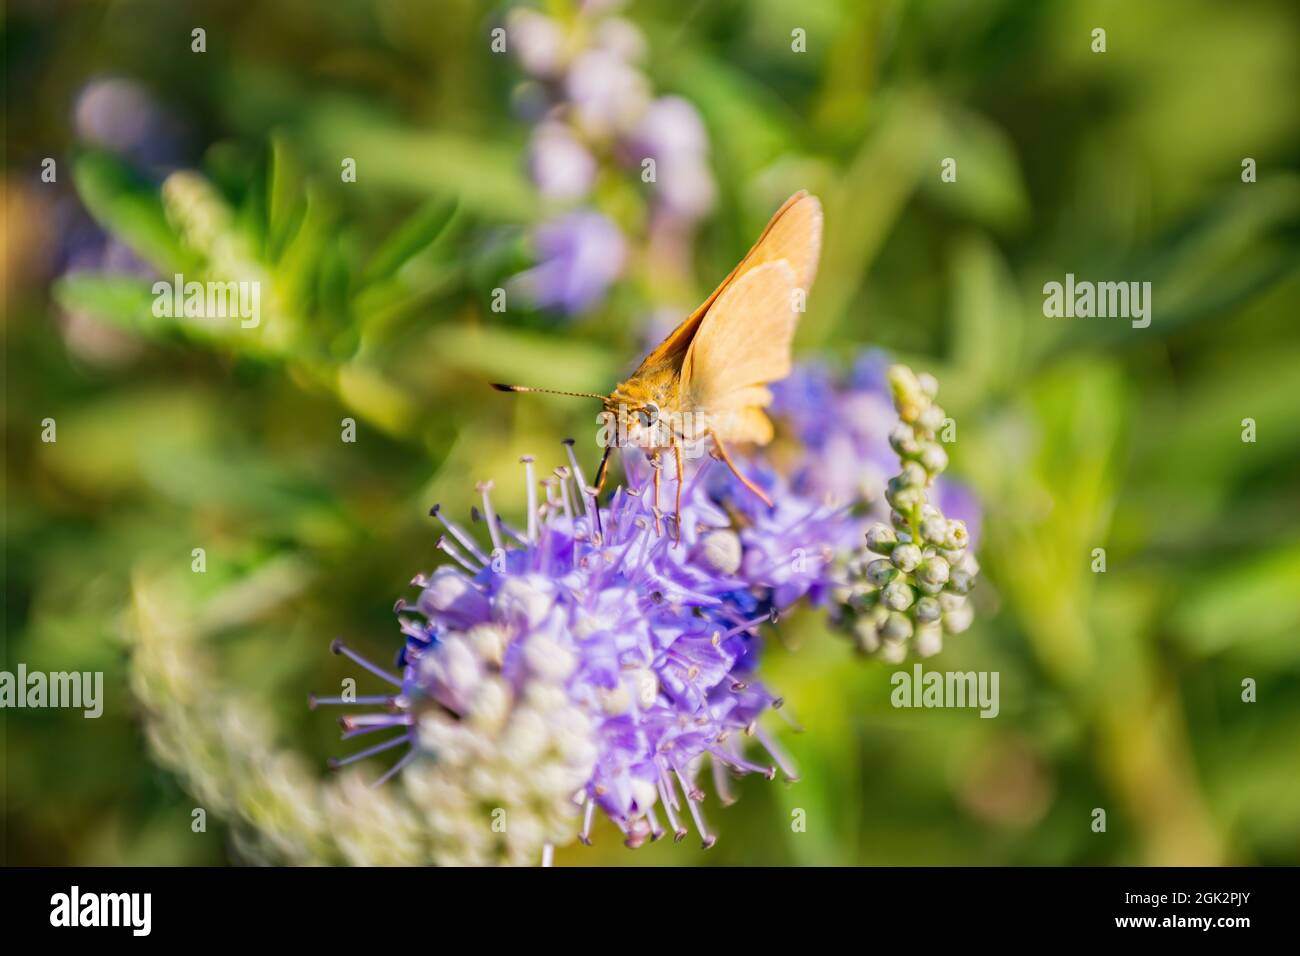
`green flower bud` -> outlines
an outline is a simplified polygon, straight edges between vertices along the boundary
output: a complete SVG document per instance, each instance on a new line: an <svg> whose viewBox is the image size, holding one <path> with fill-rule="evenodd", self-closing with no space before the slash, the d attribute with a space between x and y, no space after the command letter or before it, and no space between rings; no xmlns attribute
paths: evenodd
<svg viewBox="0 0 1300 956"><path fill-rule="evenodd" d="M881 591L863 582L854 589L847 603L859 611L868 611L875 607L880 599Z"/></svg>
<svg viewBox="0 0 1300 956"><path fill-rule="evenodd" d="M870 583L878 587L882 587L889 583L897 574L897 569L893 559L881 558L873 561L868 564L865 571L865 576ZM903 548L896 548L893 552L895 556Z"/></svg>
<svg viewBox="0 0 1300 956"><path fill-rule="evenodd" d="M859 601L869 594L873 594L877 589L864 580L858 575L845 582L839 583L833 588L833 600L840 604L847 604Z"/></svg>
<svg viewBox="0 0 1300 956"><path fill-rule="evenodd" d="M902 420L906 422L914 422L922 408L929 404L929 400L912 370L903 365L893 365L888 372L888 379L896 407Z"/></svg>
<svg viewBox="0 0 1300 956"><path fill-rule="evenodd" d="M912 641L912 646L919 657L931 657L942 651L943 645L943 628L937 624L930 624L918 627Z"/></svg>
<svg viewBox="0 0 1300 956"><path fill-rule="evenodd" d="M935 438L946 420L944 410L936 401L939 384L932 374L918 375L902 365L890 368L888 378L899 421L890 433L890 442L900 459L900 472L887 483L883 493L890 506L889 524L877 523L866 533L866 549L847 563L848 574L869 590L860 600L855 590L849 604L858 611L858 629L865 631L865 620L876 630L859 644L864 650L880 659L901 661L913 645L923 657L940 652L944 632L956 633L970 626L974 610L964 597L975 581L978 566L969 552L969 533L963 521L950 521L930 502L928 492L934 478L950 464L947 451ZM872 560L870 554L888 556Z"/></svg>
<svg viewBox="0 0 1300 956"><path fill-rule="evenodd" d="M911 620L903 614L898 612L892 612L879 629L879 635L885 642L900 642L905 640L913 634L913 626Z"/></svg>
<svg viewBox="0 0 1300 956"><path fill-rule="evenodd" d="M941 517L929 517L923 519L920 526L921 537L926 543L940 545L945 543L948 530L947 522Z"/></svg>
<svg viewBox="0 0 1300 956"><path fill-rule="evenodd" d="M943 590L946 585L936 583L918 578L916 581L916 586L923 594L931 596L938 596Z"/></svg>
<svg viewBox="0 0 1300 956"><path fill-rule="evenodd" d="M943 544L949 550L957 551L964 550L969 544L969 533L964 521L958 520L952 520L947 523L947 527Z"/></svg>
<svg viewBox="0 0 1300 956"><path fill-rule="evenodd" d="M967 600L964 596L947 592L938 595L938 600L941 608L944 613L955 611L967 605Z"/></svg>
<svg viewBox="0 0 1300 956"><path fill-rule="evenodd" d="M957 569L951 572L949 580L945 585L946 589L958 595L964 595L969 594L974 585L975 577L964 571Z"/></svg>
<svg viewBox="0 0 1300 956"><path fill-rule="evenodd" d="M881 597L884 605L894 611L905 611L912 605L915 596L911 588L901 580L895 579L882 590Z"/></svg>
<svg viewBox="0 0 1300 956"><path fill-rule="evenodd" d="M876 658L887 663L900 664L907 658L907 644L903 642L884 642L875 653Z"/></svg>
<svg viewBox="0 0 1300 956"><path fill-rule="evenodd" d="M923 583L933 586L942 587L950 578L950 568L948 562L937 554L926 559L919 567L918 576Z"/></svg>
<svg viewBox="0 0 1300 956"><path fill-rule="evenodd" d="M868 549L875 553L888 555L897 543L897 537L893 529L882 523L876 523L866 532L866 544Z"/></svg>
<svg viewBox="0 0 1300 956"><path fill-rule="evenodd" d="M920 548L913 544L901 544L892 551L888 562L875 562L879 563L892 563L894 567L904 572L910 572L916 569L921 562L923 557Z"/></svg>
<svg viewBox="0 0 1300 956"><path fill-rule="evenodd" d="M912 427L900 421L890 432L889 441L891 448L902 458L915 456L919 451L919 445Z"/></svg>
<svg viewBox="0 0 1300 956"><path fill-rule="evenodd" d="M944 411L939 405L929 404L920 411L917 422L918 431L928 436L932 435L942 427L945 417Z"/></svg>
<svg viewBox="0 0 1300 956"><path fill-rule="evenodd" d="M917 601L915 606L914 615L918 621L923 624L935 623L939 621L942 613L942 609L938 599L932 596L924 596Z"/></svg>
<svg viewBox="0 0 1300 956"><path fill-rule="evenodd" d="M968 629L973 620L973 607L968 603L944 614L942 620L943 627L948 633L955 634L961 633Z"/></svg>
<svg viewBox="0 0 1300 956"><path fill-rule="evenodd" d="M948 589L958 595L965 595L973 588L979 569L978 564L972 555L966 554L954 565L947 584Z"/></svg>
<svg viewBox="0 0 1300 956"><path fill-rule="evenodd" d="M872 653L880 648L880 638L875 624L867 618L860 618L854 624L852 631L853 637L859 650L865 653Z"/></svg>
<svg viewBox="0 0 1300 956"><path fill-rule="evenodd" d="M895 510L906 513L912 511L925 501L925 493L922 487L901 487L896 490L892 486L893 479L890 487L886 493L887 500Z"/></svg>
<svg viewBox="0 0 1300 956"><path fill-rule="evenodd" d="M926 472L933 476L945 470L948 464L948 457L946 452L940 445L933 443L926 443L921 448L919 460Z"/></svg>

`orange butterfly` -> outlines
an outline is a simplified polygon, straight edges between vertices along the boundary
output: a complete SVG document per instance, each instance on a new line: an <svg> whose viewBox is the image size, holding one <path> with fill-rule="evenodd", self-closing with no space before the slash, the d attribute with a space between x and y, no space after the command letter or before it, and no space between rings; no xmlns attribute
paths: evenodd
<svg viewBox="0 0 1300 956"><path fill-rule="evenodd" d="M736 468L726 448L729 442L765 444L773 437L773 426L764 409L773 399L767 385L790 374L791 347L796 325L816 272L820 251L823 216L820 200L802 191L790 197L773 216L756 243L713 293L645 358L635 372L607 396L496 384L497 389L515 392L549 392L601 399L608 430L603 439L606 448L596 478L597 489L603 487L611 448L632 445L644 448L654 464L654 501L657 527L662 453L672 451L677 475L676 504L680 514L683 448L694 449L708 442L741 483L771 507L770 498Z"/></svg>

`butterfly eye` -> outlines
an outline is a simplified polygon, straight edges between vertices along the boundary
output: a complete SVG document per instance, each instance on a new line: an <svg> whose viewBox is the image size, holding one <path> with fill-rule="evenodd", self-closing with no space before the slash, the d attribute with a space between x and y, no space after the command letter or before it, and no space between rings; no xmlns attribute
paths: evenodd
<svg viewBox="0 0 1300 956"><path fill-rule="evenodd" d="M643 427L650 427L654 425L658 418L659 414L659 409L654 403L647 403L636 413Z"/></svg>

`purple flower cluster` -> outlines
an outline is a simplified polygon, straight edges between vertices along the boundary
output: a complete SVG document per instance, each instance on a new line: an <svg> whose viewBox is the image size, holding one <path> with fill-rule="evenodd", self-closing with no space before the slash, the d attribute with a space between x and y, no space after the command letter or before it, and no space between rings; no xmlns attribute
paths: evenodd
<svg viewBox="0 0 1300 956"><path fill-rule="evenodd" d="M394 686L394 694L357 700L383 707L381 713L344 717L345 737L389 728L398 734L339 763L406 746L407 752L385 777L426 753L441 760L443 747L473 749L487 766L500 766L502 750L517 750L525 765L503 770L474 795L481 802L518 800L518 774L549 775L572 786L560 795L581 811L580 838L588 841L597 808L614 821L632 847L671 831L681 840L692 820L706 847L715 841L703 815L700 773L710 769L720 798L729 800L729 773L795 774L789 762L758 722L780 702L753 678L759 625L768 619L737 574L739 546L726 514L705 494L706 467L686 476L679 536L655 529L657 513L646 482L616 490L607 506L598 508L570 448L570 465L539 484L526 459L530 497L526 527L516 531L495 515L488 488L483 489L483 513L492 547L486 551L462 527L433 511L447 531L439 546L454 562L417 581L419 598L397 606L406 641L396 675L372 665L341 644L335 647ZM530 746L519 746L515 709L527 702ZM744 746L752 738L762 745L771 764L751 761ZM473 741L461 739L469 726L477 727Z"/></svg>
<svg viewBox="0 0 1300 956"><path fill-rule="evenodd" d="M507 46L529 78L518 97L534 124L527 152L529 173L541 197L551 206L578 210L559 213L538 227L534 237L539 265L517 277L513 284L536 306L575 315L594 307L621 273L627 257L626 240L612 220L589 205L602 169L633 171L650 186L650 239L684 236L715 204L716 188L707 161L708 137L698 113L687 101L675 96L656 97L640 66L646 47L643 35L632 22L611 14L617 3L582 4L563 18L526 7L515 8L507 16Z"/></svg>
<svg viewBox="0 0 1300 956"><path fill-rule="evenodd" d="M897 468L901 424L879 354L869 353L841 378L819 365L804 365L774 389L778 439L770 454L740 463L776 503L770 509L710 458L687 466L680 517L663 513L651 494L653 467L640 452L624 450L625 484L601 507L569 447L569 464L538 483L531 458L525 460L529 496L525 527L514 529L495 514L488 485L482 488L482 513L490 549L434 509L446 532L438 544L452 562L415 581L420 596L396 607L406 641L395 674L376 667L341 645L335 647L395 687L392 695L322 702L377 704L380 713L344 717L345 738L387 729L397 735L340 762L347 763L402 746L408 750L381 780L426 754L445 776L419 791L465 813L440 812L449 842L481 840L482 806L537 805L524 852L517 841L505 856L513 860L573 836L588 841L597 809L612 819L632 847L671 831L680 840L692 820L706 846L715 841L702 813L701 775L707 770L725 803L730 773L795 774L790 762L760 723L781 702L754 679L761 624L803 599L828 610L841 625L860 616L859 606L846 604L850 591L887 616L905 595L896 581L885 604L872 603L861 577L867 528L886 546L878 521L898 506L900 478L876 478ZM938 607L944 629L955 633L966 610L958 593L932 598L921 581L917 614ZM968 546L965 529L979 517L969 491L952 486L967 509L943 528L959 528L963 539L943 552L957 562ZM924 619L918 648L929 654L938 644ZM766 756L754 761L744 745L753 738ZM676 480L669 463L660 479L671 489Z"/></svg>

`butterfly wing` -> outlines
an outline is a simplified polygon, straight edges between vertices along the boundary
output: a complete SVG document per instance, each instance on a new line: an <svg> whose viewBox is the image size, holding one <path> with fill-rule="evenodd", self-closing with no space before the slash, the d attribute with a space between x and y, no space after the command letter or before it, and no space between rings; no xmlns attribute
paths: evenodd
<svg viewBox="0 0 1300 956"><path fill-rule="evenodd" d="M748 269L723 290L702 322L687 351L682 370L681 393L685 407L704 412L718 438L763 444L772 438L772 425L762 410L772 399L766 384L784 378L791 370L791 346L800 313L796 306L799 276L788 260L778 259Z"/></svg>
<svg viewBox="0 0 1300 956"><path fill-rule="evenodd" d="M794 272L796 286L808 292L814 280L820 253L823 214L820 200L804 191L800 191L791 196L774 215L757 241L741 261L704 302L647 356L641 366L641 370L681 362L708 314L731 284L751 270L774 261L785 260Z"/></svg>

